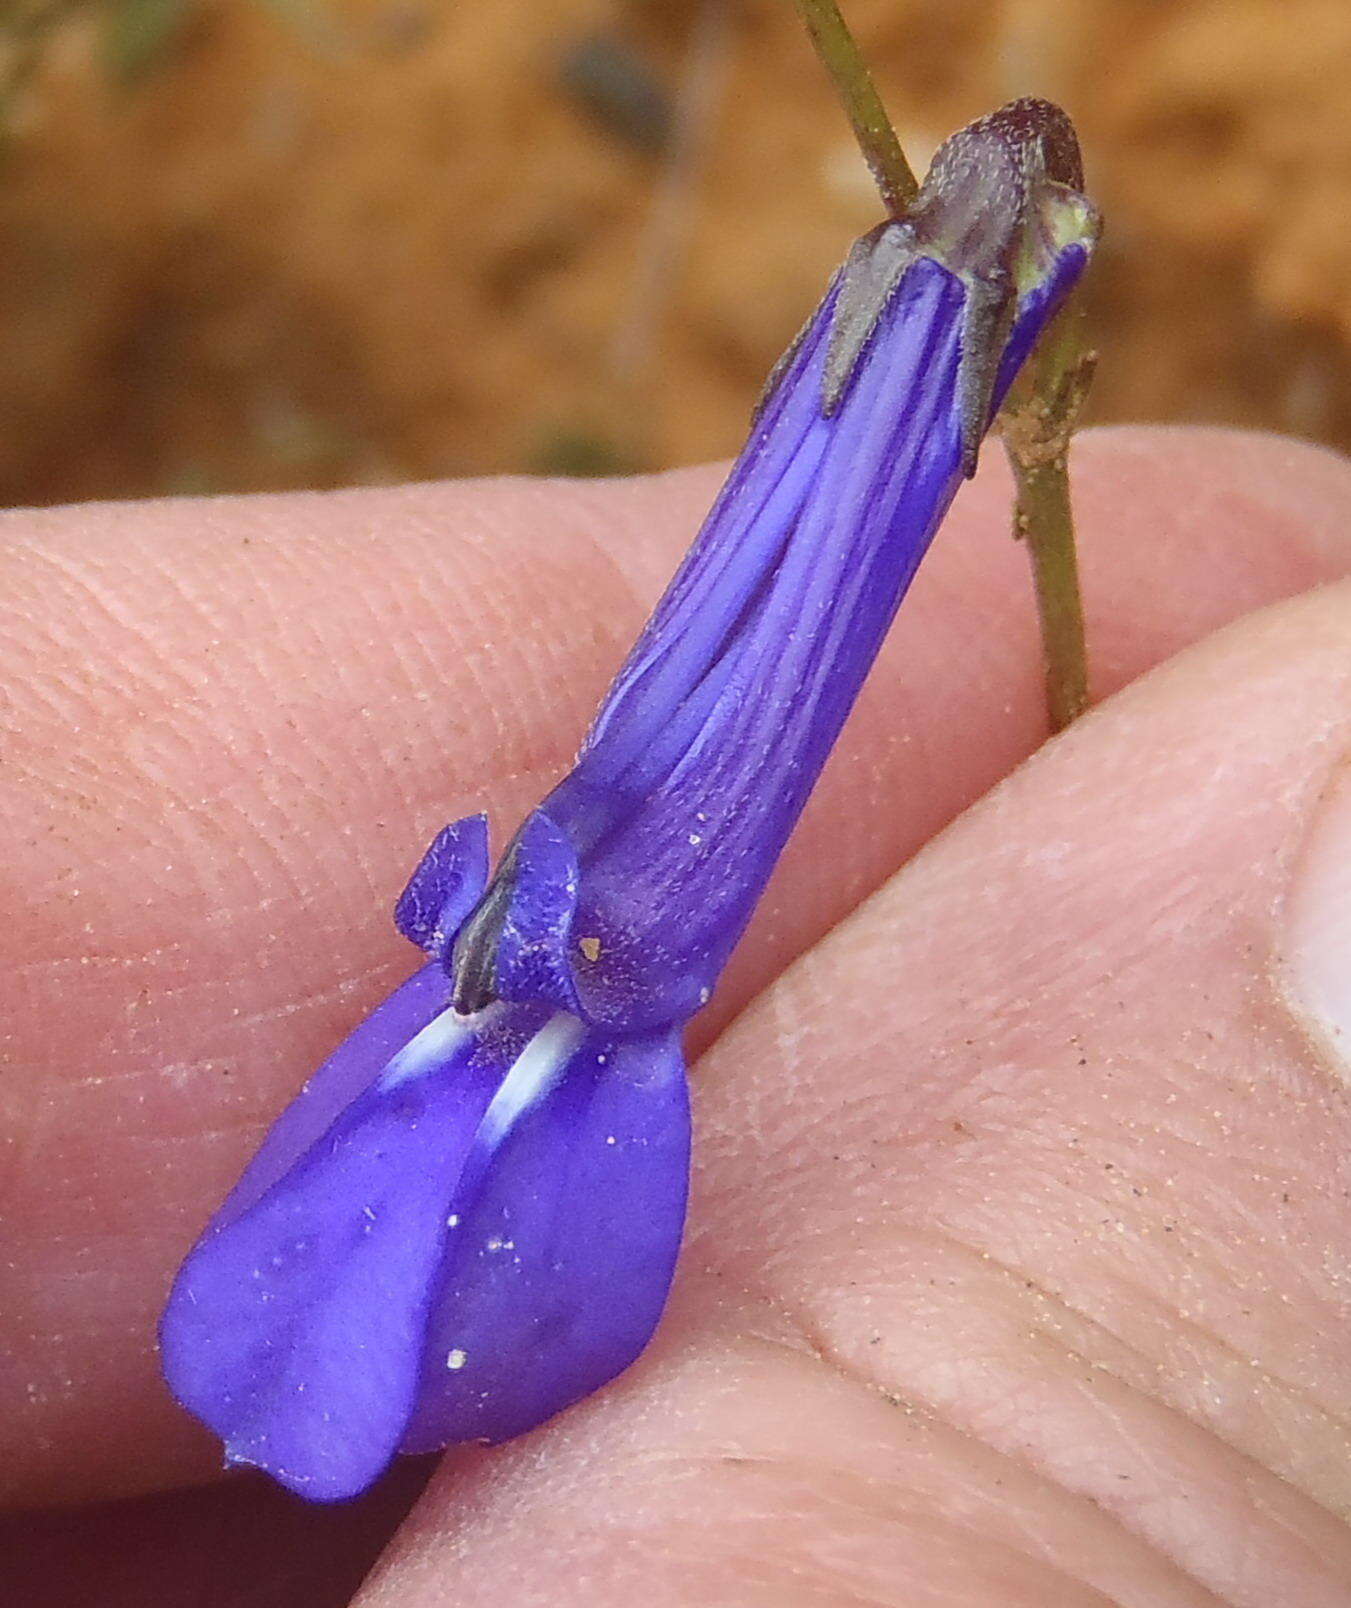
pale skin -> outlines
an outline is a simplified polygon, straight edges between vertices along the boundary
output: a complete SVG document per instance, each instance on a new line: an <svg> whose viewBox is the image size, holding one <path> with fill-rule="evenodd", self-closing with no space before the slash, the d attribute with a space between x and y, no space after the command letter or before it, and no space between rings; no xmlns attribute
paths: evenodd
<svg viewBox="0 0 1351 1608"><path fill-rule="evenodd" d="M1211 432L1090 433L1078 446L1076 489L1098 712L1045 748L1040 667L1024 557L1007 538L1008 476L995 451L953 510L716 1003L696 1029L697 1165L690 1234L669 1315L647 1357L610 1390L514 1446L447 1457L355 1599L365 1608L733 1604L738 1608L1107 1608L1345 1608L1351 1585L1351 1109L1345 1084L1298 1027L1272 977L1288 869L1313 803L1351 747L1351 587L1310 590L1351 572L1351 468L1295 443ZM565 767L595 702L706 508L718 474L704 469L616 485L491 483L321 496L14 513L4 518L0 863L4 870L0 1208L0 1477L12 1509L175 1491L216 1479L217 1450L158 1383L152 1327L172 1271L271 1117L335 1040L414 963L385 914L425 842L446 818L485 806L505 831ZM299 1608L341 1601L340 1533L373 1556L416 1479L408 1473L356 1511L315 1515L248 1481L145 1499L116 1520L126 1602L244 1604L281 1575ZM0 1583L15 1602L75 1601L108 1577L109 1519L70 1516L56 1532L15 1519L2 1533ZM215 1595L169 1576L199 1568Z"/></svg>

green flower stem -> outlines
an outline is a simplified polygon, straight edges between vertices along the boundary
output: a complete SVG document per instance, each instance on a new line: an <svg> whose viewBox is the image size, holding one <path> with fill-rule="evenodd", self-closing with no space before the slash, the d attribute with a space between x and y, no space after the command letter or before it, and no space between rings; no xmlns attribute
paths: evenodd
<svg viewBox="0 0 1351 1608"><path fill-rule="evenodd" d="M1072 298L1035 350L1001 413L1001 429L1015 481L1014 535L1028 544L1042 636L1048 713L1052 730L1061 730L1086 709L1089 700L1084 629L1068 472L1070 442L1092 375L1096 355L1086 351L1077 298ZM845 110L889 213L902 215L919 190L862 56L834 0L794 0Z"/></svg>
<svg viewBox="0 0 1351 1608"><path fill-rule="evenodd" d="M1004 444L1015 478L1014 535L1028 546L1041 629L1048 713L1052 731L1060 731L1085 711L1089 701L1083 608L1079 582L1068 467L1071 438L1092 377L1096 356L1084 347L1082 314L1073 296L1039 343L1003 409L1000 422Z"/></svg>
<svg viewBox="0 0 1351 1608"><path fill-rule="evenodd" d="M864 60L834 0L794 0L822 62L834 84L853 127L854 134L889 212L894 216L902 213L918 193L918 183L905 157Z"/></svg>

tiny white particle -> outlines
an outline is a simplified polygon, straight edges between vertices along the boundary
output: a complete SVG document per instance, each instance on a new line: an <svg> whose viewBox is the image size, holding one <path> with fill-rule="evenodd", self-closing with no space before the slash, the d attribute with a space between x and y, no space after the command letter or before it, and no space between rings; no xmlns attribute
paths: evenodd
<svg viewBox="0 0 1351 1608"><path fill-rule="evenodd" d="M606 1139L606 1144L611 1146L615 1145L617 1141L615 1135L609 1135Z"/></svg>
<svg viewBox="0 0 1351 1608"><path fill-rule="evenodd" d="M447 1227L453 1228L458 1227L461 1219L459 1213L451 1213L446 1220Z"/></svg>
<svg viewBox="0 0 1351 1608"><path fill-rule="evenodd" d="M454 1348L448 1354L446 1360L446 1367L452 1371L457 1371L463 1368L467 1361L467 1354L462 1348Z"/></svg>
<svg viewBox="0 0 1351 1608"><path fill-rule="evenodd" d="M688 835L688 842L691 846L698 847L702 842L702 837L698 834L692 833Z"/></svg>

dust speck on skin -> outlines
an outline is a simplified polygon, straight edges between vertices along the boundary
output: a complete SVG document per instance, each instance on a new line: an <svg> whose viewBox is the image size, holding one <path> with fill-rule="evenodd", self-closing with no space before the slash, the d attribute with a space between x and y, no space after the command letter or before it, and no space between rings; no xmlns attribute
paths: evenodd
<svg viewBox="0 0 1351 1608"><path fill-rule="evenodd" d="M601 951L601 943L599 937L584 937L579 940L578 946L583 956L588 962L595 963L599 958Z"/></svg>
<svg viewBox="0 0 1351 1608"><path fill-rule="evenodd" d="M464 1367L467 1361L467 1353L462 1349L457 1347L450 1350L446 1359L447 1370L458 1371Z"/></svg>

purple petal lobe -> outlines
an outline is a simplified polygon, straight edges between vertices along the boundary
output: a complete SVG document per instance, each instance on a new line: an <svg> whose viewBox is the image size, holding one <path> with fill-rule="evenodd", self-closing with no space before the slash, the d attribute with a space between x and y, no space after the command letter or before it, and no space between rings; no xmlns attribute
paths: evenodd
<svg viewBox="0 0 1351 1608"><path fill-rule="evenodd" d="M501 998L545 1001L570 1011L577 1006L569 948L578 887L578 861L572 843L546 813L536 810L522 828L514 861L515 886L496 952L496 982Z"/></svg>
<svg viewBox="0 0 1351 1608"><path fill-rule="evenodd" d="M429 964L417 972L362 1022L314 1074L269 1130L259 1149L216 1216L217 1225L243 1213L292 1168L349 1105L375 1081L395 1057L431 1023L442 1017L450 1003L450 982L441 965Z"/></svg>
<svg viewBox="0 0 1351 1608"><path fill-rule="evenodd" d="M165 1375L180 1400L222 1436L229 1461L260 1465L289 1487L313 1499L330 1500L354 1494L376 1477L397 1446L410 1414L422 1355L428 1299L444 1252L448 1201L502 1077L503 1045L447 1009L422 1028L284 1177L247 1209L212 1224L178 1275L160 1330Z"/></svg>
<svg viewBox="0 0 1351 1608"><path fill-rule="evenodd" d="M394 922L402 935L436 959L447 953L463 921L477 903L485 887L490 869L487 816L481 814L460 819L444 828L433 841L396 904Z"/></svg>
<svg viewBox="0 0 1351 1608"><path fill-rule="evenodd" d="M610 1044L569 1014L500 1003L469 1019L446 1007L427 1019L373 1074L363 1054L364 1088L281 1177L244 1204L234 1197L185 1260L166 1308L160 1335L164 1373L177 1397L223 1438L228 1461L256 1465L311 1500L339 1500L368 1486L401 1443L426 1447L466 1438L498 1438L533 1425L612 1377L636 1357L655 1327L675 1265L688 1186L689 1124L683 1063L674 1037ZM414 1025L426 1014L425 971L386 1004Z"/></svg>
<svg viewBox="0 0 1351 1608"><path fill-rule="evenodd" d="M448 1251L433 1304L415 1410L401 1449L416 1452L470 1439L498 1441L528 1430L615 1377L643 1350L660 1316L674 1269L684 1217L689 1171L689 1109L683 1060L675 1034L611 1043L560 1014L527 1047L487 1113L448 1213Z"/></svg>

